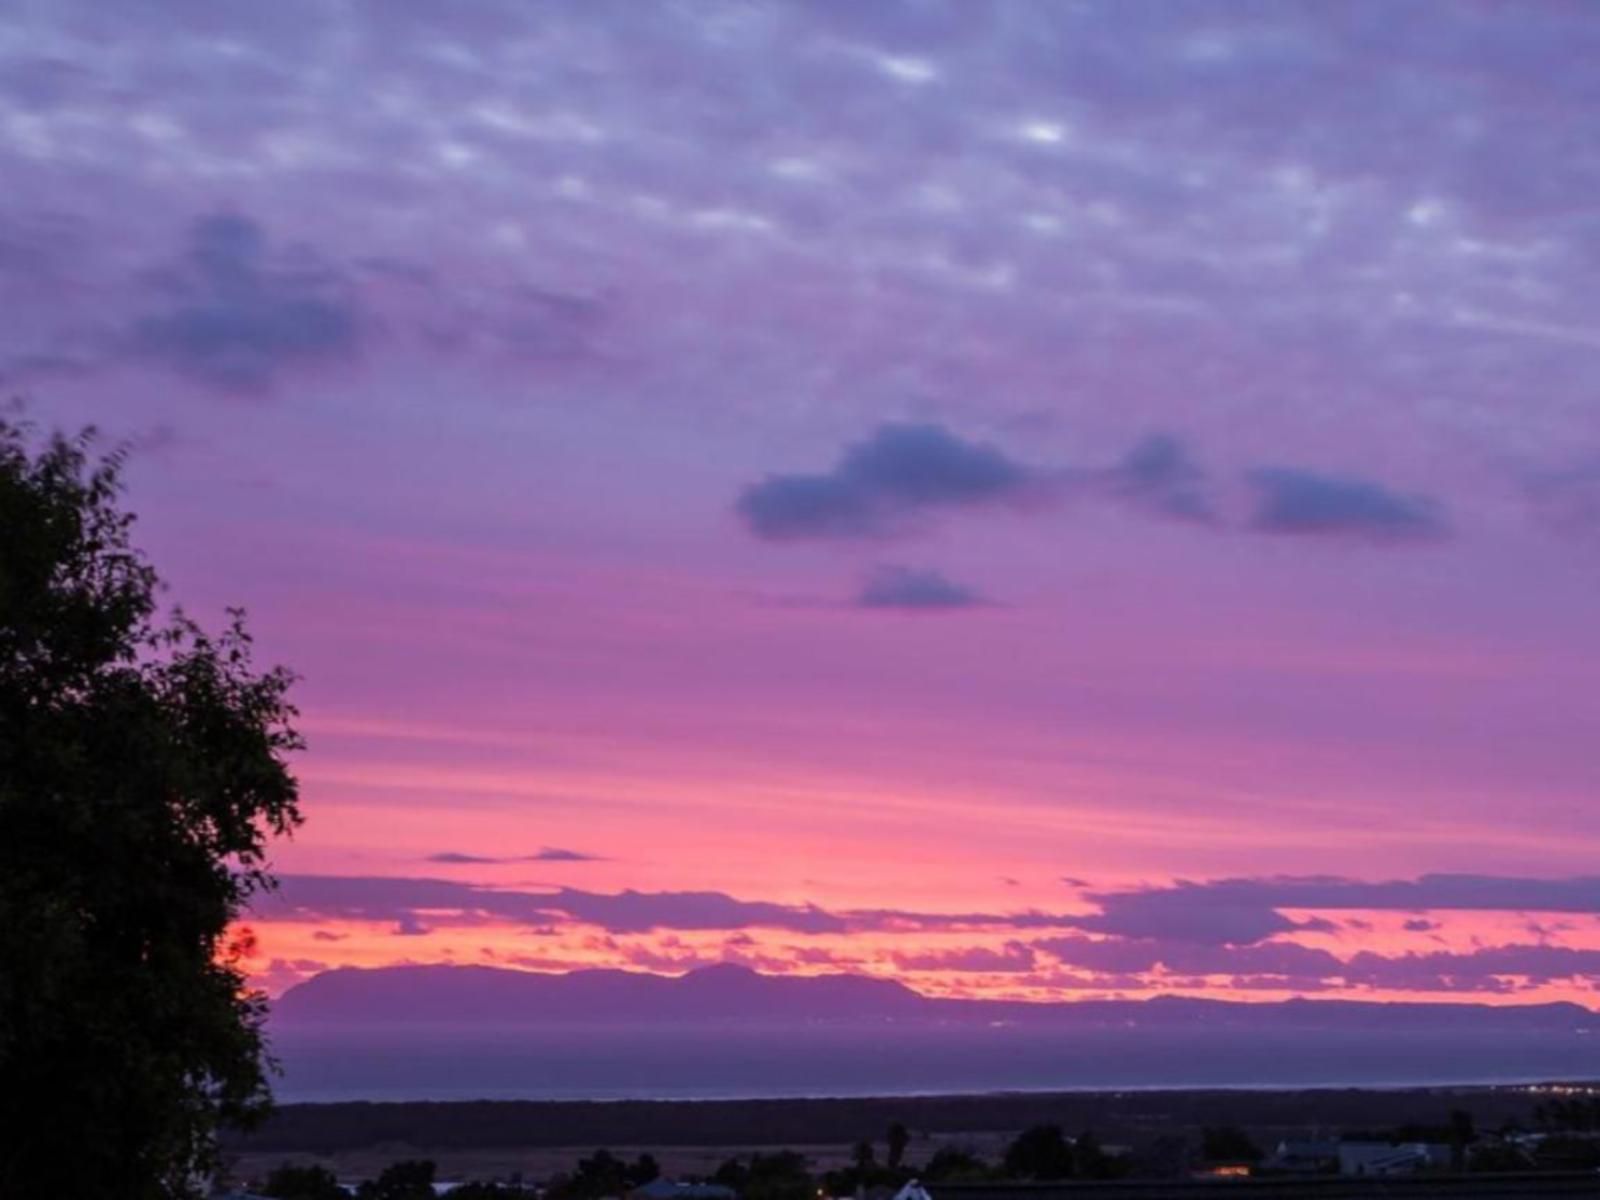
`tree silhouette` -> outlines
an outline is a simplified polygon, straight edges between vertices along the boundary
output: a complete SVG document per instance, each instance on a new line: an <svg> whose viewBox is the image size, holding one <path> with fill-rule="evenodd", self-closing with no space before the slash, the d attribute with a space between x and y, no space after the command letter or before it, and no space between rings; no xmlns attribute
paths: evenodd
<svg viewBox="0 0 1600 1200"><path fill-rule="evenodd" d="M263 1187L263 1194L276 1200L346 1200L347 1194L339 1185L333 1173L324 1167L315 1165L303 1166L284 1164L270 1173Z"/></svg>
<svg viewBox="0 0 1600 1200"><path fill-rule="evenodd" d="M1038 1125L1023 1131L1008 1147L1004 1160L1004 1172L1013 1178L1047 1181L1071 1177L1075 1173L1072 1148L1058 1125Z"/></svg>
<svg viewBox="0 0 1600 1200"><path fill-rule="evenodd" d="M657 1160L648 1153L641 1153L631 1165L603 1147L590 1156L579 1160L573 1172L552 1182L548 1192L559 1200L596 1200L624 1195L633 1189L659 1178L661 1173Z"/></svg>
<svg viewBox="0 0 1600 1200"><path fill-rule="evenodd" d="M887 1132L887 1165L892 1170L897 1170L901 1167L910 1139L909 1132L904 1124L897 1121L890 1125Z"/></svg>
<svg viewBox="0 0 1600 1200"><path fill-rule="evenodd" d="M120 454L93 458L93 434L37 440L26 426L0 420L0 1196L103 1196L155 1200L193 1195L215 1158L214 1130L258 1117L269 1101L262 1035L263 1000L248 990L240 964L248 943L228 933L251 893L271 885L264 861L266 841L299 823L296 787L284 757L299 748L283 670L255 671L241 613L215 638L181 615L156 618L157 574L129 542L133 517L121 508Z"/></svg>
<svg viewBox="0 0 1600 1200"><path fill-rule="evenodd" d="M989 1166L970 1151L954 1146L942 1146L930 1157L921 1174L924 1181L947 1181L980 1180L989 1173Z"/></svg>
<svg viewBox="0 0 1600 1200"><path fill-rule="evenodd" d="M363 1183L357 1191L358 1200L433 1200L435 1194L434 1185L436 1164L428 1160L408 1160L395 1163L385 1168L376 1180Z"/></svg>
<svg viewBox="0 0 1600 1200"><path fill-rule="evenodd" d="M815 1187L804 1156L790 1149L768 1153L756 1152L750 1155L748 1163L738 1158L730 1158L720 1165L712 1178L713 1182L733 1188L745 1200L811 1200Z"/></svg>
<svg viewBox="0 0 1600 1200"><path fill-rule="evenodd" d="M1202 1158L1209 1162L1259 1162L1264 1156L1264 1152L1253 1141L1245 1131L1235 1126L1205 1127L1202 1131Z"/></svg>

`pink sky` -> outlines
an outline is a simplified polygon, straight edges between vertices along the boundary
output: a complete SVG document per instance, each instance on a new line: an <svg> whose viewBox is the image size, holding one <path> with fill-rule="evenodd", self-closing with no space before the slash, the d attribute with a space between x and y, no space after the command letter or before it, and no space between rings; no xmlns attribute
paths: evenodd
<svg viewBox="0 0 1600 1200"><path fill-rule="evenodd" d="M261 981L275 991L328 965L439 961L674 970L725 959L776 970L866 970L946 993L1069 997L1174 990L1255 998L1308 993L1591 1001L1600 959L1600 698L1600 335L1600 145L1592 126L1600 14L1583 5L1348 4L1014 5L481 4L468 9L330 9L309 0L225 18L174 0L169 13L62 2L1 18L0 381L45 425L97 424L140 445L129 474L142 540L186 607L214 623L226 603L247 605L264 655L302 673L304 831L274 854L284 892L255 915Z"/></svg>

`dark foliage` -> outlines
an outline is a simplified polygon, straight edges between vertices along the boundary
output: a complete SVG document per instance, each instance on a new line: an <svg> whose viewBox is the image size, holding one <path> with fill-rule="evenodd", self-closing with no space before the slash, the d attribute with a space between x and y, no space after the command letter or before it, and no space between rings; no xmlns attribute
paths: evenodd
<svg viewBox="0 0 1600 1200"><path fill-rule="evenodd" d="M966 1150L952 1146L944 1146L935 1151L920 1173L920 1178L926 1182L976 1182L991 1176L991 1169L983 1160Z"/></svg>
<svg viewBox="0 0 1600 1200"><path fill-rule="evenodd" d="M1474 1146L1467 1157L1466 1167L1471 1171L1489 1173L1520 1172L1534 1169L1537 1164L1533 1155L1529 1150L1506 1141L1495 1140Z"/></svg>
<svg viewBox="0 0 1600 1200"><path fill-rule="evenodd" d="M632 1189L652 1181L660 1176L660 1168L654 1157L646 1152L629 1164L606 1149L599 1149L593 1155L579 1160L573 1172L552 1181L547 1193L555 1200L596 1200L624 1195Z"/></svg>
<svg viewBox="0 0 1600 1200"><path fill-rule="evenodd" d="M1264 1152L1249 1136L1244 1130L1234 1126L1211 1126L1203 1129L1201 1154L1204 1160L1211 1163L1257 1163L1264 1157Z"/></svg>
<svg viewBox="0 0 1600 1200"><path fill-rule="evenodd" d="M1072 1177L1075 1172L1073 1150L1059 1125L1036 1125L1022 1132L1007 1149L1003 1163L1004 1174L1014 1179L1043 1181L1058 1180Z"/></svg>
<svg viewBox="0 0 1600 1200"><path fill-rule="evenodd" d="M892 1170L897 1170L902 1166L906 1150L910 1141L910 1133L902 1122L896 1121L889 1126L886 1137L887 1147L887 1165Z"/></svg>
<svg viewBox="0 0 1600 1200"><path fill-rule="evenodd" d="M733 1158L721 1164L711 1181L731 1187L745 1200L811 1200L815 1192L815 1185L805 1157L796 1152L784 1150L771 1153L753 1153L748 1160Z"/></svg>
<svg viewBox="0 0 1600 1200"><path fill-rule="evenodd" d="M284 1164L270 1174L262 1188L263 1194L276 1200L346 1200L347 1195L340 1187L334 1174L325 1167Z"/></svg>
<svg viewBox="0 0 1600 1200"><path fill-rule="evenodd" d="M395 1163L384 1169L376 1180L364 1182L357 1191L358 1200L434 1200L435 1163L427 1160L409 1160Z"/></svg>
<svg viewBox="0 0 1600 1200"><path fill-rule="evenodd" d="M1533 1112L1534 1121L1540 1128L1553 1131L1590 1132L1600 1129L1600 1096L1581 1096L1570 1098L1559 1098L1537 1104Z"/></svg>
<svg viewBox="0 0 1600 1200"><path fill-rule="evenodd" d="M1600 1141L1587 1137L1564 1135L1550 1136L1538 1146L1534 1156L1537 1167L1544 1170L1572 1170L1593 1171L1600 1170Z"/></svg>
<svg viewBox="0 0 1600 1200"><path fill-rule="evenodd" d="M1073 1140L1074 1165L1077 1175L1085 1179L1104 1180L1119 1178L1127 1174L1131 1164L1125 1155L1107 1155L1098 1137L1091 1131L1086 1130Z"/></svg>
<svg viewBox="0 0 1600 1200"><path fill-rule="evenodd" d="M94 458L92 436L35 443L29 430L0 418L0 1130L0 1196L115 1196L127 1200L189 1196L212 1163L218 1125L248 1123L268 1104L260 996L247 990L240 964L248 938L229 934L248 896L271 883L263 864L266 841L298 824L297 793L284 756L299 747L284 671L255 671L241 613L215 638L181 615L156 616L158 576L129 541L133 517L121 508L120 455Z"/></svg>

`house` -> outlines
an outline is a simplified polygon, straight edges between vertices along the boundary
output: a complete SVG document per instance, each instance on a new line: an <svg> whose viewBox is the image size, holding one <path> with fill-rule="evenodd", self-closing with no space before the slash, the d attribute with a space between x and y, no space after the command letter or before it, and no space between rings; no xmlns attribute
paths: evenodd
<svg viewBox="0 0 1600 1200"><path fill-rule="evenodd" d="M1337 1145L1339 1174L1350 1176L1386 1176L1411 1174L1421 1171L1449 1168L1452 1160L1452 1149L1449 1145L1430 1143L1342 1142Z"/></svg>
<svg viewBox="0 0 1600 1200"><path fill-rule="evenodd" d="M1279 1142L1273 1153L1261 1165L1262 1171L1280 1173L1303 1174L1333 1173L1339 1169L1339 1143L1335 1141L1294 1141L1286 1140Z"/></svg>
<svg viewBox="0 0 1600 1200"><path fill-rule="evenodd" d="M633 1189L628 1194L628 1200L739 1200L737 1192L730 1187L718 1184L682 1182L659 1178Z"/></svg>

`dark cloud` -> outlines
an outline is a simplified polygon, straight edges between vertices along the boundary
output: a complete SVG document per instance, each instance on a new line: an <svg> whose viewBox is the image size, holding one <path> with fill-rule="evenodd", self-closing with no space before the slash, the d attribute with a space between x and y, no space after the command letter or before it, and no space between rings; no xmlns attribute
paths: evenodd
<svg viewBox="0 0 1600 1200"><path fill-rule="evenodd" d="M1600 876L1549 880L1443 874L1402 881L1374 882L1315 876L1187 882L1133 891L1089 893L1099 913L930 913L888 909L829 911L815 905L743 900L719 892L599 893L566 888L543 891L510 890L428 878L286 876L279 891L257 899L257 919L362 920L389 923L396 934L412 936L443 926L504 920L544 932L567 923L596 927L598 937L677 931L738 932L759 927L802 934L954 932L964 930L1058 930L1036 942L898 953L892 959L901 969L1023 973L1039 969L1036 953L1046 953L1065 967L1119 978L1160 971L1169 984L1184 977L1234 978L1243 986L1315 991L1338 979L1346 986L1409 990L1503 991L1535 982L1600 974L1600 952L1544 944L1387 956L1365 951L1343 960L1328 950L1301 945L1281 935L1340 929L1325 919L1296 920L1279 910L1466 910L1600 912ZM741 948L757 950L735 935L722 946L723 958ZM1405 927L1416 932L1432 931L1432 923L1417 917Z"/></svg>
<svg viewBox="0 0 1600 1200"><path fill-rule="evenodd" d="M813 474L776 474L745 488L735 507L753 533L768 540L881 537L900 533L929 511L1019 500L1041 484L1038 474L992 446L963 439L937 424L890 423L880 426L868 439L849 447L831 470Z"/></svg>
<svg viewBox="0 0 1600 1200"><path fill-rule="evenodd" d="M1268 942L1252 945L1225 945L1154 938L1104 938L1065 937L1035 941L1033 946L1054 956L1065 965L1107 973L1140 974L1160 969L1170 973L1199 976L1234 975L1260 975L1319 978L1340 975L1344 964L1330 952L1289 942Z"/></svg>
<svg viewBox="0 0 1600 1200"><path fill-rule="evenodd" d="M865 582L856 599L856 606L875 609L902 609L918 611L938 611L983 606L986 602L979 593L949 579L938 570L886 564L874 570Z"/></svg>
<svg viewBox="0 0 1600 1200"><path fill-rule="evenodd" d="M1403 922L1402 928L1409 932L1431 932L1440 928L1439 923L1425 918L1412 918Z"/></svg>
<svg viewBox="0 0 1600 1200"><path fill-rule="evenodd" d="M581 862L606 861L599 856L558 847L543 847L535 854L529 857L528 861L545 862Z"/></svg>
<svg viewBox="0 0 1600 1200"><path fill-rule="evenodd" d="M1212 945L1151 939L1092 939L1074 936L1038 940L1031 945L1067 966L1095 972L1139 976L1158 971L1174 976L1189 976L1197 986L1209 978L1227 977L1230 986L1319 992L1337 985L1381 990L1498 993L1565 980L1585 980L1600 972L1600 950L1537 945L1509 945L1462 952L1442 951L1386 955L1364 950L1344 960L1329 951L1285 941L1271 941L1253 945Z"/></svg>
<svg viewBox="0 0 1600 1200"><path fill-rule="evenodd" d="M845 919L814 906L740 900L718 892L598 893L567 889L539 892L503 890L445 880L401 877L288 875L282 878L280 890L258 901L258 916L264 919L289 916L395 922L399 931L420 914L453 914L456 920L497 919L541 927L561 919L598 926L612 933L639 933L657 929L722 930L762 927L805 933L843 932L849 927Z"/></svg>
<svg viewBox="0 0 1600 1200"><path fill-rule="evenodd" d="M1390 956L1369 952L1356 953L1345 965L1340 975L1350 984L1390 990L1499 991L1566 980L1589 981L1600 972L1600 950L1544 945L1514 944L1462 952L1438 951Z"/></svg>
<svg viewBox="0 0 1600 1200"><path fill-rule="evenodd" d="M1159 433L1147 436L1134 445L1117 465L1105 473L1105 485L1113 496L1141 509L1163 516L1201 523L1211 523L1217 517L1207 492L1205 472L1193 459L1185 442L1171 434Z"/></svg>
<svg viewBox="0 0 1600 1200"><path fill-rule="evenodd" d="M1449 528L1440 505L1426 496L1397 492L1373 482L1284 467L1264 467L1249 471L1246 478L1255 491L1255 507L1250 523L1255 530L1274 534L1335 537L1381 544L1438 540L1448 535Z"/></svg>
<svg viewBox="0 0 1600 1200"><path fill-rule="evenodd" d="M334 271L305 253L273 251L259 225L239 215L217 214L195 220L179 262L155 277L152 309L136 321L130 334L133 351L208 385L234 392L255 392L267 389L286 366L338 359L353 354L361 338L361 322L347 283Z"/></svg>
<svg viewBox="0 0 1600 1200"><path fill-rule="evenodd" d="M424 861L440 864L459 865L497 865L527 862L583 862L606 861L598 856L558 847L543 847L536 853L517 856L490 856L448 851L428 855Z"/></svg>
<svg viewBox="0 0 1600 1200"><path fill-rule="evenodd" d="M1180 881L1169 886L1126 892L1093 893L1086 897L1101 907L1099 915L1069 918L1066 923L1076 928L1123 937L1243 945L1257 942L1284 932L1332 929L1330 922L1317 918L1296 922L1279 911L1369 910L1415 912L1438 910L1600 912L1600 876L1536 879L1458 874L1431 874L1412 880L1370 882L1325 876L1223 879L1205 882Z"/></svg>
<svg viewBox="0 0 1600 1200"><path fill-rule="evenodd" d="M1109 467L1059 466L1048 468L1025 465L993 446L965 439L936 424L888 424L846 450L830 471L774 475L745 488L734 506L753 534L768 540L883 538L917 531L936 510L992 505L1059 502L1073 498L1118 503L1150 515L1211 527L1224 523L1210 492L1207 475L1184 440L1168 431L1148 434ZM1451 533L1442 505L1428 496L1397 491L1372 481L1283 466L1263 466L1245 473L1255 497L1246 527L1257 532L1391 544L1440 540ZM898 607L943 607L972 600L965 588L924 588L928 599ZM888 580L881 591L892 598L895 580ZM871 583L859 602L870 604ZM918 591L908 579L903 590Z"/></svg>
<svg viewBox="0 0 1600 1200"><path fill-rule="evenodd" d="M897 969L912 971L944 971L966 973L1026 973L1036 969L1037 957L1032 946L1020 942L1009 942L1000 950L981 946L915 953L896 953L891 956Z"/></svg>
<svg viewBox="0 0 1600 1200"><path fill-rule="evenodd" d="M743 901L718 892L643 893L630 890L611 895L563 889L552 898L550 906L572 919L600 926L611 932L633 933L662 928L686 930L715 930L754 927L785 929L805 933L842 932L847 926L843 919L812 905L789 905L759 901Z"/></svg>
<svg viewBox="0 0 1600 1200"><path fill-rule="evenodd" d="M1577 876L1561 878L1534 878L1457 873L1434 873L1407 880L1369 882L1334 876L1296 876L1226 879L1201 883L1181 882L1164 891L1181 894L1183 902L1203 906L1211 904L1253 904L1305 910L1386 910L1416 912L1435 910L1600 913L1600 876Z"/></svg>
<svg viewBox="0 0 1600 1200"><path fill-rule="evenodd" d="M719 892L641 892L599 893L569 888L535 891L504 889L451 880L411 877L283 875L280 889L257 899L257 919L339 919L398 922L407 914L425 913L435 924L501 920L543 929L564 920L599 926L611 933L638 933L654 930L734 930L765 927L809 934L867 931L901 932L982 929L1047 929L1068 927L1078 918L1034 911L1015 913L931 913L886 909L829 911L814 905L742 900Z"/></svg>
<svg viewBox="0 0 1600 1200"><path fill-rule="evenodd" d="M414 912L403 911L398 914L395 927L393 931L396 936L422 936L431 932L430 927L426 926Z"/></svg>
<svg viewBox="0 0 1600 1200"><path fill-rule="evenodd" d="M1208 892L1206 886L1181 882L1170 888L1111 893L1092 893L1085 897L1100 906L1100 914L1073 918L1069 923L1076 928L1130 939L1189 942L1214 945L1244 945L1259 942L1275 935L1308 928L1308 923L1291 920L1254 897Z"/></svg>

